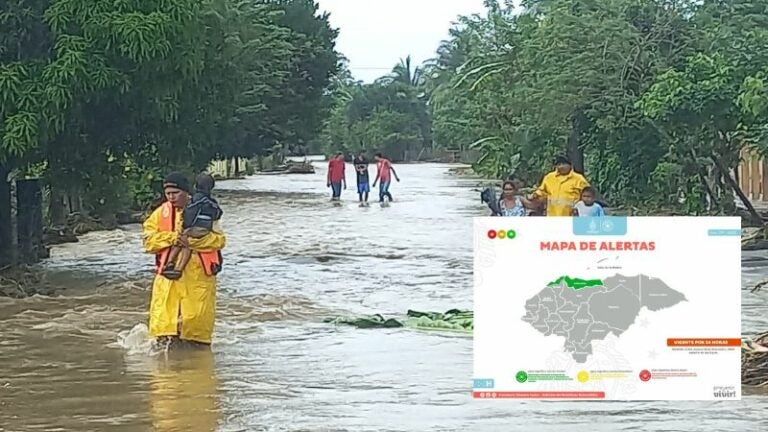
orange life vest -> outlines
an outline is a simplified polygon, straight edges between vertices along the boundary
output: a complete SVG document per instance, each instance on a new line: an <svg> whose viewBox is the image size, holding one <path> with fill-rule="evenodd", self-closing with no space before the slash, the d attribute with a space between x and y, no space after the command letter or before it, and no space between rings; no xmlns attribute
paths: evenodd
<svg viewBox="0 0 768 432"><path fill-rule="evenodd" d="M206 252L196 252L200 258L205 274L209 276L217 274L221 267L222 261L220 251L210 251ZM161 213L158 225L159 231L167 232L168 231L175 231L175 210L173 206L170 202L164 202L161 207ZM171 249L170 247L163 250L156 255L156 273L161 273L166 264Z"/></svg>

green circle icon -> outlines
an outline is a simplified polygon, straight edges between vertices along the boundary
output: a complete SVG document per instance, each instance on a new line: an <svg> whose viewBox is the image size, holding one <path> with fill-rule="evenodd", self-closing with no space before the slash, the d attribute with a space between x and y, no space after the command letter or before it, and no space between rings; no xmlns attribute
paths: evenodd
<svg viewBox="0 0 768 432"><path fill-rule="evenodd" d="M513 230L511 229L507 231L507 238L510 239L514 239L516 236L516 232Z"/></svg>
<svg viewBox="0 0 768 432"><path fill-rule="evenodd" d="M518 371L515 377L516 379L519 383L523 383L527 381L528 377L528 376L526 372L521 370L522 371Z"/></svg>

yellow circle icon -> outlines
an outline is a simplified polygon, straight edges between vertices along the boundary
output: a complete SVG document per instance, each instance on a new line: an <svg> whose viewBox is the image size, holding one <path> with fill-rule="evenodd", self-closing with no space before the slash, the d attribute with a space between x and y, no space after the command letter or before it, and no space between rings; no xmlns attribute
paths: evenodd
<svg viewBox="0 0 768 432"><path fill-rule="evenodd" d="M500 239L504 239L506 236L506 231L504 230L499 230L498 232L498 236Z"/></svg>
<svg viewBox="0 0 768 432"><path fill-rule="evenodd" d="M589 379L589 373L586 371L583 370L579 372L578 371L577 378L578 381L583 383L588 381Z"/></svg>

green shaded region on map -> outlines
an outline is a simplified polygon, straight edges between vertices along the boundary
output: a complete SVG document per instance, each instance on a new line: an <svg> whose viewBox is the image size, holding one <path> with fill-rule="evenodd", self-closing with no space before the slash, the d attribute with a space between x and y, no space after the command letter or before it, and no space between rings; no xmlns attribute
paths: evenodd
<svg viewBox="0 0 768 432"><path fill-rule="evenodd" d="M563 282L569 287L575 290L591 287L603 286L603 281L599 279L588 279L572 278L568 276L562 276L546 285L549 286L560 286Z"/></svg>

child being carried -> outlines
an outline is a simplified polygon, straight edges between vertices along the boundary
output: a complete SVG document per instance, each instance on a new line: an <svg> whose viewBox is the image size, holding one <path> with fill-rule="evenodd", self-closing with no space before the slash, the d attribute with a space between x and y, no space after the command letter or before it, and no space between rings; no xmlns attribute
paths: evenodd
<svg viewBox="0 0 768 432"><path fill-rule="evenodd" d="M202 173L197 176L195 186L195 192L190 202L184 209L182 231L180 243L185 245L188 238L200 238L212 231L214 222L220 219L223 213L216 199L210 196L216 182L211 175L206 173ZM174 245L170 251L166 265L161 274L168 279L175 280L180 278L192 255L192 251L189 247ZM212 273L217 274L221 269L216 267ZM175 261L180 254L178 265Z"/></svg>

